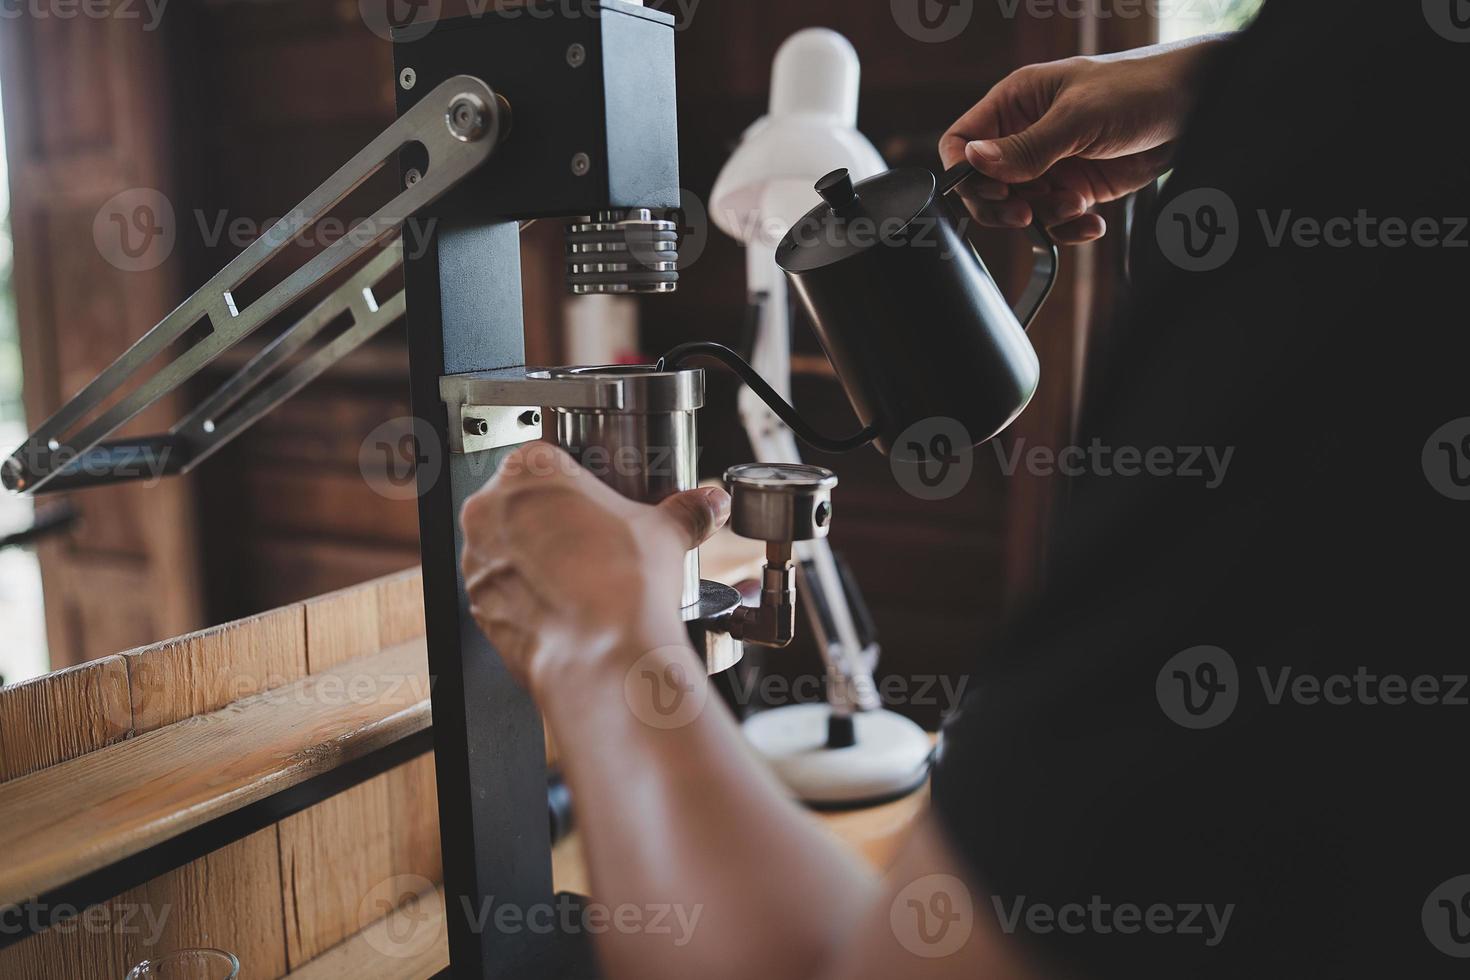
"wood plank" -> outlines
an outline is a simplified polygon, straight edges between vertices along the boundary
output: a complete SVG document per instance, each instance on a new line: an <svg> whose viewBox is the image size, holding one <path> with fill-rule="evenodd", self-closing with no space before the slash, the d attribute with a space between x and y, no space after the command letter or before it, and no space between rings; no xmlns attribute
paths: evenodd
<svg viewBox="0 0 1470 980"><path fill-rule="evenodd" d="M179 722L0 785L0 851L7 859L0 867L0 905L25 900L185 831L427 728L431 722L422 642L401 645L235 703L220 711Z"/></svg>
<svg viewBox="0 0 1470 980"><path fill-rule="evenodd" d="M288 974L285 980L360 980L365 977L381 980L425 980L449 965L443 890L433 890L399 906L394 911L310 962Z"/></svg>
<svg viewBox="0 0 1470 980"><path fill-rule="evenodd" d="M242 964L242 977L268 978L280 976L286 969L284 926L281 914L281 881L278 874L278 845L276 828L268 827L149 882L142 889L154 921L163 924L159 935L138 937L148 941L132 946L130 967L142 959L183 948L219 948L234 953Z"/></svg>
<svg viewBox="0 0 1470 980"><path fill-rule="evenodd" d="M416 760L282 821L279 825L289 963L293 968L312 960L377 919L401 901L442 881L438 842L438 815L432 763ZM413 632L421 613L407 592L417 576L407 579L400 577L329 595L306 602L308 659L314 672L379 646L385 634ZM426 650L420 641L413 679L422 679L421 697L428 698Z"/></svg>
<svg viewBox="0 0 1470 980"><path fill-rule="evenodd" d="M380 641L385 645L394 645L424 636L426 632L422 575L420 567L416 566L377 581Z"/></svg>
<svg viewBox="0 0 1470 980"><path fill-rule="evenodd" d="M308 672L317 673L352 659L381 649L378 608L378 588L371 586L356 586L309 600L305 604Z"/></svg>
<svg viewBox="0 0 1470 980"><path fill-rule="evenodd" d="M128 663L135 732L142 734L195 716L217 711L235 701L300 680L307 672L304 610L299 604L195 633L123 654Z"/></svg>
<svg viewBox="0 0 1470 980"><path fill-rule="evenodd" d="M123 657L114 656L0 689L0 783L76 758L124 739L132 729L127 667Z"/></svg>
<svg viewBox="0 0 1470 980"><path fill-rule="evenodd" d="M314 959L418 893L434 887L442 876L439 865L437 824L423 819L416 810L419 801L401 791L417 779L402 772L407 766L385 774L280 822L279 826L288 958L293 968Z"/></svg>
<svg viewBox="0 0 1470 980"><path fill-rule="evenodd" d="M0 975L10 980L119 979L139 961L178 949L204 946L230 950L242 961L244 977L277 977L286 969L280 905L280 883L276 872L276 832L269 827L125 893L0 952Z"/></svg>
<svg viewBox="0 0 1470 980"><path fill-rule="evenodd" d="M53 927L0 951L0 975L9 980L52 980L78 978L120 978L143 957L137 951L159 929L158 922L166 913L148 904L145 888L141 887L124 893L90 910L81 918L45 920L56 923Z"/></svg>

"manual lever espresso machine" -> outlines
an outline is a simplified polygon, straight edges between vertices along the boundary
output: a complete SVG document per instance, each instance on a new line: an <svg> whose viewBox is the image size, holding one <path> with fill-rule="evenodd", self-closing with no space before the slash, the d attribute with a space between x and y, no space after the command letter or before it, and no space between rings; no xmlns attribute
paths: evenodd
<svg viewBox="0 0 1470 980"><path fill-rule="evenodd" d="M530 910L554 902L541 719L471 619L460 568L459 510L515 445L543 437L543 409L554 416L556 441L615 490L649 503L696 485L697 413L704 403L704 373L687 362L711 357L736 372L800 438L825 451L848 451L870 443L907 465L925 465L925 445L908 437L915 422L951 418L982 442L1009 424L1036 390L1036 356L982 264L939 215L943 193L966 175L897 170L854 185L841 170L818 184L822 200L776 252L864 426L853 437L831 440L814 431L740 357L713 343L687 343L649 367L525 367L518 230L535 219L567 219L567 284L573 293L664 293L677 287L678 237L668 214L679 206L673 17L626 0L596 0L578 9L531 4L399 29L394 37L398 119L38 427L0 467L5 488L24 493L62 491L190 470L387 325L406 318L415 431L449 449L447 465L418 471L419 514L438 793L452 977L548 976L585 973L585 942L477 927L472 911L494 902ZM828 534L836 477L817 466L753 464L728 471L734 532L768 544L758 605L745 606L733 589L700 580L697 552L686 558L682 605L691 638L713 673L738 661L742 642L782 647L793 638L795 594L791 544ZM339 284L163 434L114 439L117 430L329 279ZM375 173L397 168L397 193L337 240L248 301L243 286ZM1022 304L1028 321L1055 277L1055 248L1039 239L1035 274ZM398 240L411 219L430 231L421 250L406 256ZM403 290L386 286L401 265Z"/></svg>
<svg viewBox="0 0 1470 980"><path fill-rule="evenodd" d="M573 293L662 293L676 289L677 228L665 215L680 204L676 127L673 17L623 0L603 0L584 9L482 15L401 29L395 43L398 119L46 421L2 464L4 485L17 493L55 492L191 470L269 411L387 326L406 317L416 429L449 448L448 466L420 472L419 510L447 908L484 908L485 898L530 909L553 901L543 738L539 716L472 621L459 568L457 517L462 503L488 479L509 447L543 437L542 409L552 411L557 441L620 492L648 503L696 485L697 413L704 403L704 371L685 367L529 369L524 366L519 229L534 219L567 218L567 282ZM735 530L769 542L760 606L744 607L734 589L700 580L697 552L686 559L684 615L712 673L737 662L743 641L782 646L792 637L794 599L791 542L828 533L834 476L815 467L749 467L730 472ZM117 440L114 432L329 278L347 279L163 434ZM397 167L401 190L341 238L246 304L242 286L375 172ZM543 957L525 937L475 929L468 916L448 916L453 977L502 976ZM422 254L405 257L398 237L410 219L434 230ZM402 265L404 289L387 296L382 284Z"/></svg>

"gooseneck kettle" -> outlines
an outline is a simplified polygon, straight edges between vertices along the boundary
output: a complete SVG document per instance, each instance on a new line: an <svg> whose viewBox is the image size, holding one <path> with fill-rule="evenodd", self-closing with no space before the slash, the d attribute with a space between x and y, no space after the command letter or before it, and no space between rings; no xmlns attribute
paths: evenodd
<svg viewBox="0 0 1470 980"><path fill-rule="evenodd" d="M822 202L786 233L775 256L809 315L820 342L865 428L886 455L907 427L941 416L961 422L976 446L1002 432L1025 409L1039 384L1039 362L1025 332L1056 282L1059 250L1039 224L1030 227L1035 261L1031 278L1014 311L948 211L946 195L976 171L964 162L938 176L924 168L899 168L854 184L846 170L835 170L816 183Z"/></svg>
<svg viewBox="0 0 1470 980"><path fill-rule="evenodd" d="M819 340L864 428L846 439L832 439L816 431L739 356L719 343L693 342L677 346L658 363L661 371L701 356L719 360L741 377L804 442L828 453L846 452L872 442L887 456L910 426L933 419L954 419L964 426L974 446L990 440L1009 426L1028 404L1039 384L1039 362L1025 332L1056 283L1059 257L1056 245L1038 224L1029 228L1035 259L1030 280L1014 311L948 211L946 195L976 171L963 162L938 175L924 168L896 169L854 184L845 168L826 174L815 186L823 201L793 226L777 246L776 259L810 317Z"/></svg>

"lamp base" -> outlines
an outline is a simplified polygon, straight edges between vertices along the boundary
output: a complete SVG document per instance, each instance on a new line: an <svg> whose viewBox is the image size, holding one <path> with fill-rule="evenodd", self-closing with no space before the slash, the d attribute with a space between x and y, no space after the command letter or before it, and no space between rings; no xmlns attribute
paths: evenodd
<svg viewBox="0 0 1470 980"><path fill-rule="evenodd" d="M743 721L746 740L797 797L810 806L825 809L859 808L899 798L921 787L927 779L933 746L930 736L919 726L903 716L882 709L853 715L854 743L844 748L829 747L830 706L822 702L784 706L760 712Z"/></svg>

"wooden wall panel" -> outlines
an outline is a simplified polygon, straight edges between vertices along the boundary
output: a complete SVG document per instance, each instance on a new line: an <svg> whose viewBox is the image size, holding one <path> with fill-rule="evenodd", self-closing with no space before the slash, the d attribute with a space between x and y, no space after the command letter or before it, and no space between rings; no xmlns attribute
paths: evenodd
<svg viewBox="0 0 1470 980"><path fill-rule="evenodd" d="M142 889L148 909L163 919L164 927L153 943L132 948L132 962L175 949L201 947L221 948L235 953L242 963L242 978L277 978L287 971L276 828L271 826L146 884Z"/></svg>
<svg viewBox="0 0 1470 980"><path fill-rule="evenodd" d="M54 927L0 951L0 975L9 980L121 980L142 957L136 954L150 935L149 916L156 922L163 913L148 906L146 885L124 893L83 915L80 919L60 920Z"/></svg>
<svg viewBox="0 0 1470 980"><path fill-rule="evenodd" d="M205 947L228 949L242 961L242 978L271 980L287 972L275 827L270 827L129 891L0 952L0 975L9 980L120 980L139 961L178 949Z"/></svg>

